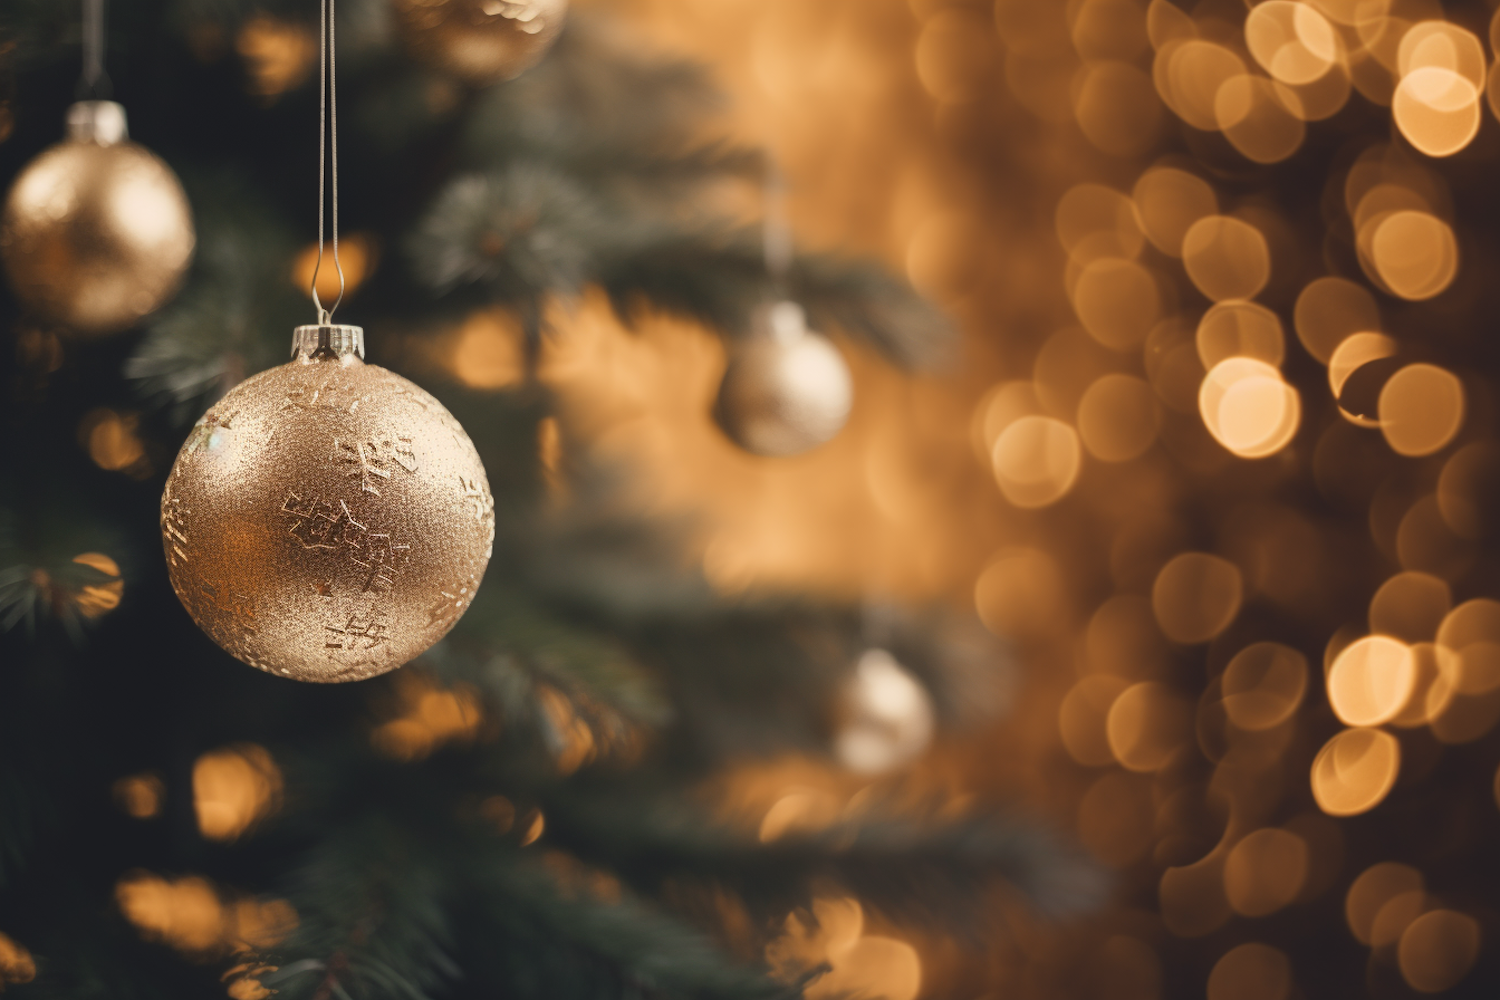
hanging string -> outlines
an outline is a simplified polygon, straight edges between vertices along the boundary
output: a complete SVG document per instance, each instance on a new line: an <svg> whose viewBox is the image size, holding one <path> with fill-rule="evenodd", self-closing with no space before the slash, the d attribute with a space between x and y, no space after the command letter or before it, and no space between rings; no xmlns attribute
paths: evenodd
<svg viewBox="0 0 1500 1000"><path fill-rule="evenodd" d="M345 290L345 280L338 254L338 179L335 20L335 0L321 0L320 29L320 75L318 234L318 255L312 278L312 297L318 312L318 325L331 325L333 314L341 303ZM328 166L331 166L331 238L333 262L339 278L339 294L331 308L324 308L317 290L317 281L323 260L324 246L325 186L329 174ZM326 164L326 152L331 152L331 164Z"/></svg>
<svg viewBox="0 0 1500 1000"><path fill-rule="evenodd" d="M791 265L793 253L793 240L786 209L786 186L785 177L777 161L768 155L765 183L765 212L763 236L763 243L765 266L770 278L774 294L779 298L785 295L785 276Z"/></svg>
<svg viewBox="0 0 1500 1000"><path fill-rule="evenodd" d="M100 100L109 98L112 84L104 70L103 62L105 9L105 0L82 0L82 37L83 59L82 71L77 90L78 99Z"/></svg>

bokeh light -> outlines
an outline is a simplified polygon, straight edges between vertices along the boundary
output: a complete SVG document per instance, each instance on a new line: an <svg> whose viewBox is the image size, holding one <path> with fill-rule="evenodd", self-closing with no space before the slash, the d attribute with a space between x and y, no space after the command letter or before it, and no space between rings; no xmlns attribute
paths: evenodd
<svg viewBox="0 0 1500 1000"><path fill-rule="evenodd" d="M810 985L806 995L812 1000L821 1000L850 995L866 996L879 1000L914 1000L922 986L922 962L915 948L904 941L888 936L866 933L863 907L852 898L824 898L814 901L810 913L792 913L786 920L782 935L765 947L766 962L781 979L794 979L823 964L829 970Z"/></svg>
<svg viewBox="0 0 1500 1000"><path fill-rule="evenodd" d="M1137 262L1118 258L1100 257L1084 266L1074 285L1074 307L1083 326L1092 336L1107 347L1122 351L1140 347L1159 318L1161 303L1155 280L1147 269Z"/></svg>
<svg viewBox="0 0 1500 1000"><path fill-rule="evenodd" d="M1176 642L1189 644L1208 641L1225 629L1238 613L1243 596L1242 576L1234 564L1220 557L1205 553L1183 553L1176 556L1161 569L1152 588L1152 607L1163 632Z"/></svg>
<svg viewBox="0 0 1500 1000"><path fill-rule="evenodd" d="M1402 976L1412 988L1424 993L1440 993L1453 988L1465 977L1479 956L1481 941L1480 927L1475 919L1465 914L1445 909L1436 909L1423 914L1412 921L1401 935L1398 952Z"/></svg>
<svg viewBox="0 0 1500 1000"><path fill-rule="evenodd" d="M1106 721L1106 734L1110 750L1121 765L1132 771L1145 772L1155 771L1166 765L1176 750L1191 737L1190 709L1170 687L1154 682L1144 682L1125 689L1111 704Z"/></svg>
<svg viewBox="0 0 1500 1000"><path fill-rule="evenodd" d="M1286 383L1275 367L1255 358L1231 357L1220 362L1204 377L1199 390L1199 410L1205 426L1222 446L1241 458L1262 458L1275 454L1291 441L1301 423L1301 401L1296 389Z"/></svg>
<svg viewBox="0 0 1500 1000"><path fill-rule="evenodd" d="M1351 726L1374 726L1394 718L1407 703L1416 681L1416 669L1410 647L1390 637L1375 634L1352 643L1337 656L1327 676L1329 702L1340 720Z"/></svg>
<svg viewBox="0 0 1500 1000"><path fill-rule="evenodd" d="M1183 241L1189 229L1201 219L1218 214L1218 201L1212 186L1196 175L1171 166L1160 166L1147 171L1137 180L1133 192L1141 227L1154 246L1163 253L1176 257L1181 257Z"/></svg>
<svg viewBox="0 0 1500 1000"><path fill-rule="evenodd" d="M1377 214L1360 228L1360 241L1374 265L1376 275L1395 296L1414 301L1422 301L1440 294L1451 284L1458 272L1459 258L1457 242L1449 225L1427 211L1404 209Z"/></svg>
<svg viewBox="0 0 1500 1000"><path fill-rule="evenodd" d="M1314 759L1311 776L1312 791L1320 808L1331 816L1352 816L1367 812L1380 804L1394 785L1400 769L1400 747L1394 736L1379 729L1357 728L1342 731L1327 742Z"/></svg>
<svg viewBox="0 0 1500 1000"><path fill-rule="evenodd" d="M992 465L996 480L1007 500L1016 507L1033 508L1050 505L1068 493L1076 480L1081 466L1081 454L1078 437L1073 428L1059 420L1041 416L1027 416L1017 420L1004 430L996 440L992 454Z"/></svg>
<svg viewBox="0 0 1500 1000"><path fill-rule="evenodd" d="M32 982L36 975L36 963L28 949L4 934L0 932L0 987L7 983L20 984Z"/></svg>
<svg viewBox="0 0 1500 1000"><path fill-rule="evenodd" d="M1270 277L1270 250L1264 235L1255 226L1234 217L1215 215L1201 218L1189 228L1183 238L1182 255L1188 276L1200 292L1213 301L1253 298L1264 288Z"/></svg>
<svg viewBox="0 0 1500 1000"><path fill-rule="evenodd" d="M1211 370L1221 362L1234 357L1245 357L1261 361L1278 368L1285 358L1285 338L1280 321L1274 312L1256 303L1241 301L1229 301L1216 304L1205 313L1198 326L1195 341L1205 370Z"/></svg>
<svg viewBox="0 0 1500 1000"><path fill-rule="evenodd" d="M1299 707L1307 687L1307 666L1305 657L1295 649L1273 642L1257 642L1238 652L1225 669L1221 682L1224 708L1230 719L1240 728L1249 731L1263 731L1281 724Z"/></svg>
<svg viewBox="0 0 1500 1000"><path fill-rule="evenodd" d="M282 789L282 775L270 754L265 748L252 744L241 744L201 755L193 766L193 800L200 832L207 839L225 841L236 839L254 824L279 808Z"/></svg>
<svg viewBox="0 0 1500 1000"><path fill-rule="evenodd" d="M1440 450L1452 440L1462 425L1465 409L1465 396L1462 384L1453 374L1435 365L1414 363L1403 368L1392 375L1380 392L1378 408L1381 430L1393 450L1408 457L1426 456Z"/></svg>
<svg viewBox="0 0 1500 1000"><path fill-rule="evenodd" d="M1302 889L1308 873L1309 851L1305 841L1294 833L1282 829L1263 828L1248 835L1232 848L1226 860L1224 873L1226 897L1235 912L1248 917L1266 916L1292 903Z"/></svg>
<svg viewBox="0 0 1500 1000"><path fill-rule="evenodd" d="M1323 277L1312 281L1303 288L1296 301L1294 313L1295 329L1302 344L1313 357L1326 364L1340 344L1356 333L1367 332L1378 333L1381 328L1379 309L1372 295L1360 285L1340 277Z"/></svg>
<svg viewBox="0 0 1500 1000"><path fill-rule="evenodd" d="M1149 384L1134 376L1116 373L1103 376L1090 385L1079 404L1077 419L1078 432L1084 446L1093 457L1108 462L1125 462L1137 458L1149 448L1156 439L1161 423L1160 407Z"/></svg>
<svg viewBox="0 0 1500 1000"><path fill-rule="evenodd" d="M156 816L160 813L165 792L165 786L159 775L151 773L126 776L116 781L112 787L115 800L124 813L136 819L148 819Z"/></svg>
<svg viewBox="0 0 1500 1000"><path fill-rule="evenodd" d="M1209 975L1207 986L1207 1000L1287 1000L1292 986L1291 967L1285 953L1272 946L1253 942L1239 945L1224 954L1215 964Z"/></svg>

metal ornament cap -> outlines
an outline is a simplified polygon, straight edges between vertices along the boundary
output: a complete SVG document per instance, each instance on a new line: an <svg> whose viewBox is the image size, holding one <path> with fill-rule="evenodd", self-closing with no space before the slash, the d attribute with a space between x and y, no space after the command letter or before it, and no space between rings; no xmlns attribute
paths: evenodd
<svg viewBox="0 0 1500 1000"><path fill-rule="evenodd" d="M343 357L351 354L363 361L365 352L363 327L349 325L312 324L295 327L290 356L312 358L330 354L335 357Z"/></svg>
<svg viewBox="0 0 1500 1000"><path fill-rule="evenodd" d="M364 360L361 328L323 324L296 329L293 360L241 382L198 421L178 455L162 497L161 528L171 583L191 617L216 643L247 664L280 676L311 682L354 681L389 671L421 654L450 630L470 605L490 558L494 536L494 504L483 465L464 429L437 400L410 381Z"/></svg>
<svg viewBox="0 0 1500 1000"><path fill-rule="evenodd" d="M93 143L100 146L110 146L125 142L128 138L127 116L123 105L112 101L80 101L71 105L66 112L66 127L68 138L73 141Z"/></svg>

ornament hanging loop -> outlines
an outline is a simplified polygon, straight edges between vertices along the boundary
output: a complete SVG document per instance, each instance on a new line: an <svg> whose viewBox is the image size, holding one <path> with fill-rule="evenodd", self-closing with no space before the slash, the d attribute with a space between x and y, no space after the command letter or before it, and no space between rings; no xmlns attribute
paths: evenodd
<svg viewBox="0 0 1500 1000"><path fill-rule="evenodd" d="M763 250L765 267L771 284L773 297L778 299L786 297L786 277L792 263L793 251L793 239L786 208L786 180L779 163L773 156L768 155L764 185L764 211Z"/></svg>
<svg viewBox="0 0 1500 1000"><path fill-rule="evenodd" d="M76 98L80 101L94 101L109 100L112 92L112 84L104 68L105 0L82 0L82 70L76 90Z"/></svg>
<svg viewBox="0 0 1500 1000"><path fill-rule="evenodd" d="M319 82L320 96L319 139L318 255L311 282L312 299L318 312L318 326L328 326L344 295L346 284L338 253L338 172L335 32L335 0L321 0ZM324 250L325 185L331 174L331 238L333 263L339 279L339 293L331 307L324 307L318 292L318 277L322 266Z"/></svg>

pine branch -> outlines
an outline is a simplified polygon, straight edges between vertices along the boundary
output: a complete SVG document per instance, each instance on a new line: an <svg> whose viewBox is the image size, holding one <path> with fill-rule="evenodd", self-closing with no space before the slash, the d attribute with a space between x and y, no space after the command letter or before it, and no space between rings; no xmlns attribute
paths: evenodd
<svg viewBox="0 0 1500 1000"><path fill-rule="evenodd" d="M609 202L544 162L513 162L503 170L463 175L451 182L419 223L407 247L418 280L441 296L464 286L481 285L494 301L534 300L548 289L576 295L586 284L598 284L608 293L618 313L629 321L645 305L694 319L734 337L747 332L751 311L771 291L760 244L755 233L731 230L714 221L672 220L659 214L637 214L622 202ZM793 292L808 308L814 323L830 322L904 365L937 362L952 329L910 289L871 265L819 257L798 260L790 277Z"/></svg>
<svg viewBox="0 0 1500 1000"><path fill-rule="evenodd" d="M640 784L622 787L616 781L613 788L568 786L543 794L550 841L592 862L623 872L643 891L654 892L673 879L689 878L725 886L736 892L752 912L770 920L811 902L814 893L835 885L900 922L915 926L944 926L963 934L978 930L993 890L1019 891L1038 911L1053 917L1076 913L1102 903L1104 881L1099 871L1052 832L998 813L978 813L954 819L915 820L874 810L860 817L815 830L792 830L769 843L761 843L753 832L708 821L698 810Z"/></svg>
<svg viewBox="0 0 1500 1000"><path fill-rule="evenodd" d="M328 997L336 985L355 1000L428 1000L434 989L460 973L451 957L452 935L444 900L448 887L439 857L414 840L411 831L378 814L362 813L335 827L311 852L293 880L289 895L299 915L298 928L282 950L289 966L297 965L306 973L287 976L276 985L289 998Z"/></svg>
<svg viewBox="0 0 1500 1000"><path fill-rule="evenodd" d="M546 732L551 721L540 706L539 689L545 685L566 696L601 738L625 739L635 727L664 725L672 713L657 680L634 661L623 645L581 623L557 618L526 595L494 583L480 591L470 611L431 662L446 676L474 684L497 706L506 724Z"/></svg>
<svg viewBox="0 0 1500 1000"><path fill-rule="evenodd" d="M194 265L185 288L173 303L149 321L146 334L122 370L143 397L159 405L170 405L177 423L194 417L206 404L244 378L284 359L289 330L308 313L303 299L292 286L288 269L294 244L275 213L248 184L235 175L188 175L186 181L195 209L198 243Z"/></svg>
<svg viewBox="0 0 1500 1000"><path fill-rule="evenodd" d="M695 1000L768 1000L795 995L796 991L771 981L762 973L736 965L705 937L630 896L593 895L587 886L565 886L554 872L524 855L498 856L484 868L477 881L485 924L504 931L500 937L490 939L491 954L479 973L509 996L540 999L561 996L691 998Z"/></svg>

